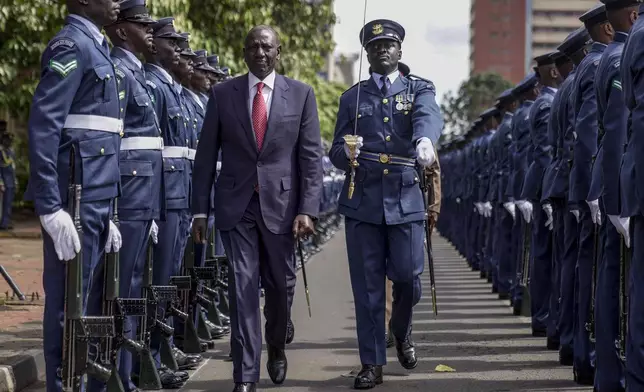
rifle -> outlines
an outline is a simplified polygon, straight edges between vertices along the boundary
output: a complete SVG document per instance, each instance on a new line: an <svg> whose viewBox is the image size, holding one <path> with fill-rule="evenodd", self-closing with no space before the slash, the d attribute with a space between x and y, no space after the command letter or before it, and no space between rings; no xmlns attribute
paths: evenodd
<svg viewBox="0 0 644 392"><path fill-rule="evenodd" d="M89 358L89 348L90 340L96 338L102 339L114 337L114 321L112 316L83 316L83 303L82 282L83 276L82 265L83 249L64 265L66 270L63 341L61 368L62 390L66 392L79 392L83 389L84 375L89 375L106 384L111 376L111 370ZM75 148L73 144L70 149L70 169L68 196L68 208L73 217L74 224L82 245L82 228L80 216L80 205L82 189L82 185L76 184L75 161Z"/></svg>
<svg viewBox="0 0 644 392"><path fill-rule="evenodd" d="M596 340L595 331L595 317L594 313L595 309L596 288L597 271L599 254L600 254L599 225L595 223L593 232L594 242L592 269L591 292L591 300L589 308L590 311L588 319L585 325L585 329L589 334L589 340L594 344Z"/></svg>
<svg viewBox="0 0 644 392"><path fill-rule="evenodd" d="M208 320L218 327L225 328L226 320L229 322L229 320L219 309L217 305L217 301L221 302L223 296L225 296L221 288L227 289L228 288L222 277L222 266L228 262L227 256L223 255L216 255L215 242L215 228L213 227L209 236L209 240L208 257L205 262L205 266L214 268L215 274L214 280L210 281L210 286L203 285L202 289L204 294L208 296L211 300L207 310L207 314Z"/></svg>
<svg viewBox="0 0 644 392"><path fill-rule="evenodd" d="M429 221L429 215L428 208L429 204L428 200L431 189L425 175L425 171L422 167L420 170L421 175L419 176L420 180L420 186L423 197L425 217L424 223L425 231L425 243L428 256L428 265L430 277L430 282L432 302L432 308L435 316L438 316L437 306L437 302L435 282L435 275L433 259L433 255L431 241L431 229Z"/></svg>
<svg viewBox="0 0 644 392"><path fill-rule="evenodd" d="M628 280L630 272L630 264L631 254L625 243L624 237L622 235L620 246L620 275L619 298L620 315L619 326L619 333L617 347L621 361L624 363L626 362L626 339L628 332L628 315L629 311L628 298Z"/></svg>
<svg viewBox="0 0 644 392"><path fill-rule="evenodd" d="M524 235L522 241L522 269L519 278L522 302L521 303L521 315L528 317L531 315L531 300L529 288L530 280L530 263L531 241L531 224L523 220L523 229Z"/></svg>

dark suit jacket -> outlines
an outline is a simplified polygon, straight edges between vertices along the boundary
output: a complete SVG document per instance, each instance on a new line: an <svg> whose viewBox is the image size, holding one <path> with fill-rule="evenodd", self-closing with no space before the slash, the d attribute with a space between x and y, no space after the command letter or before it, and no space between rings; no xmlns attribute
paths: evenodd
<svg viewBox="0 0 644 392"><path fill-rule="evenodd" d="M217 158L221 149L221 171L215 185L215 217L218 229L229 230L239 223L254 192L255 185L259 185L259 195L263 219L269 230L276 234L290 233L296 214L305 214L315 218L319 211L323 175L322 170L322 150L316 99L312 88L301 82L276 74L267 130L262 149L258 153L249 112L248 73L215 86L211 90L205 119L196 155L193 177L193 201L192 208L194 214L207 214L209 209L209 197L212 184L215 180Z"/></svg>

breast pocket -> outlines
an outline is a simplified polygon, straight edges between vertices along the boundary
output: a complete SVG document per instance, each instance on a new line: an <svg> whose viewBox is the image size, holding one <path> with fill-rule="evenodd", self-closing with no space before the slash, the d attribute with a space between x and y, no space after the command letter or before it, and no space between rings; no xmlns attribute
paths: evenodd
<svg viewBox="0 0 644 392"><path fill-rule="evenodd" d="M370 105L366 105L362 104L359 108L356 113L355 106L351 109L350 115L353 122L357 121L356 120L356 116L357 114L358 128L363 127L368 128L373 119L374 111L374 107Z"/></svg>
<svg viewBox="0 0 644 392"><path fill-rule="evenodd" d="M178 146L187 146L189 142L186 135L184 131L185 127L186 127L185 120L182 110L179 106L168 107L168 119L171 131L174 136L179 143Z"/></svg>
<svg viewBox="0 0 644 392"><path fill-rule="evenodd" d="M400 203L403 214L410 214L424 211L424 204L423 195L419 185L419 177L415 170L412 170L401 173Z"/></svg>
<svg viewBox="0 0 644 392"><path fill-rule="evenodd" d="M151 100L147 93L142 93L134 96L134 101L136 105L136 112L141 124L146 124L148 108L152 105Z"/></svg>
<svg viewBox="0 0 644 392"><path fill-rule="evenodd" d="M93 139L79 141L79 152L81 159L83 188L95 188L115 184L119 182L120 178L118 169L119 165L118 147L119 141L119 136L115 134L111 134Z"/></svg>
<svg viewBox="0 0 644 392"><path fill-rule="evenodd" d="M131 161L120 161L121 187L122 192L121 199L121 207L129 209L147 209L151 208L151 202L153 199L152 188L153 172L152 163L148 161L129 160Z"/></svg>
<svg viewBox="0 0 644 392"><path fill-rule="evenodd" d="M118 98L116 78L114 76L114 70L111 64L97 65L93 69L95 77L96 86L94 90L94 98L96 102L103 103L112 101L113 99L117 100Z"/></svg>
<svg viewBox="0 0 644 392"><path fill-rule="evenodd" d="M164 159L164 175L166 199L171 200L171 199L176 200L187 198L184 162L181 158L176 159Z"/></svg>

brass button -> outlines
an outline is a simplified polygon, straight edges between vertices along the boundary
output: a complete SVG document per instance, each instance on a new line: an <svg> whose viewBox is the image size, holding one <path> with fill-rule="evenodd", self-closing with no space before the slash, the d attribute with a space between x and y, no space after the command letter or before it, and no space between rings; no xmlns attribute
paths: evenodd
<svg viewBox="0 0 644 392"><path fill-rule="evenodd" d="M132 175L136 176L137 174L136 170L133 170Z"/></svg>
<svg viewBox="0 0 644 392"><path fill-rule="evenodd" d="M104 148L101 148L100 150L100 154L103 155L105 151Z"/></svg>
<svg viewBox="0 0 644 392"><path fill-rule="evenodd" d="M175 170L175 166L173 164L171 167L171 170L175 171L173 170Z"/></svg>
<svg viewBox="0 0 644 392"><path fill-rule="evenodd" d="M361 118L363 116L360 114L358 114L358 118Z"/></svg>
<svg viewBox="0 0 644 392"><path fill-rule="evenodd" d="M122 112L125 110L122 108L119 110Z"/></svg>
<svg viewBox="0 0 644 392"><path fill-rule="evenodd" d="M391 141L391 136L389 135L387 135L385 139L387 142Z"/></svg>
<svg viewBox="0 0 644 392"><path fill-rule="evenodd" d="M122 130L119 134L122 139L124 135L124 133Z"/></svg>
<svg viewBox="0 0 644 392"><path fill-rule="evenodd" d="M190 143L189 142L189 139L186 139L186 144Z"/></svg>
<svg viewBox="0 0 644 392"><path fill-rule="evenodd" d="M410 112L406 111L405 110L404 115L408 115L408 113Z"/></svg>
<svg viewBox="0 0 644 392"><path fill-rule="evenodd" d="M387 104L388 103L388 99L386 98L385 97L382 101L383 104Z"/></svg>
<svg viewBox="0 0 644 392"><path fill-rule="evenodd" d="M384 117L383 121L386 123L389 122L389 117Z"/></svg>
<svg viewBox="0 0 644 392"><path fill-rule="evenodd" d="M389 173L388 169L384 169L383 171L383 175L387 175Z"/></svg>
<svg viewBox="0 0 644 392"><path fill-rule="evenodd" d="M415 177L414 180L416 182L418 182L419 181L417 177Z"/></svg>

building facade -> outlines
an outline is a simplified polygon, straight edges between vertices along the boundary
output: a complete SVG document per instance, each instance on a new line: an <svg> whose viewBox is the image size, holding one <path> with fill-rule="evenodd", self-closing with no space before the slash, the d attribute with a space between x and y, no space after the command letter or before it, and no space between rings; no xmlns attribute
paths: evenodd
<svg viewBox="0 0 644 392"><path fill-rule="evenodd" d="M512 83L518 83L532 69L534 57L555 50L568 34L582 25L578 17L596 4L597 0L471 0L470 19L470 75L485 72L497 72Z"/></svg>

